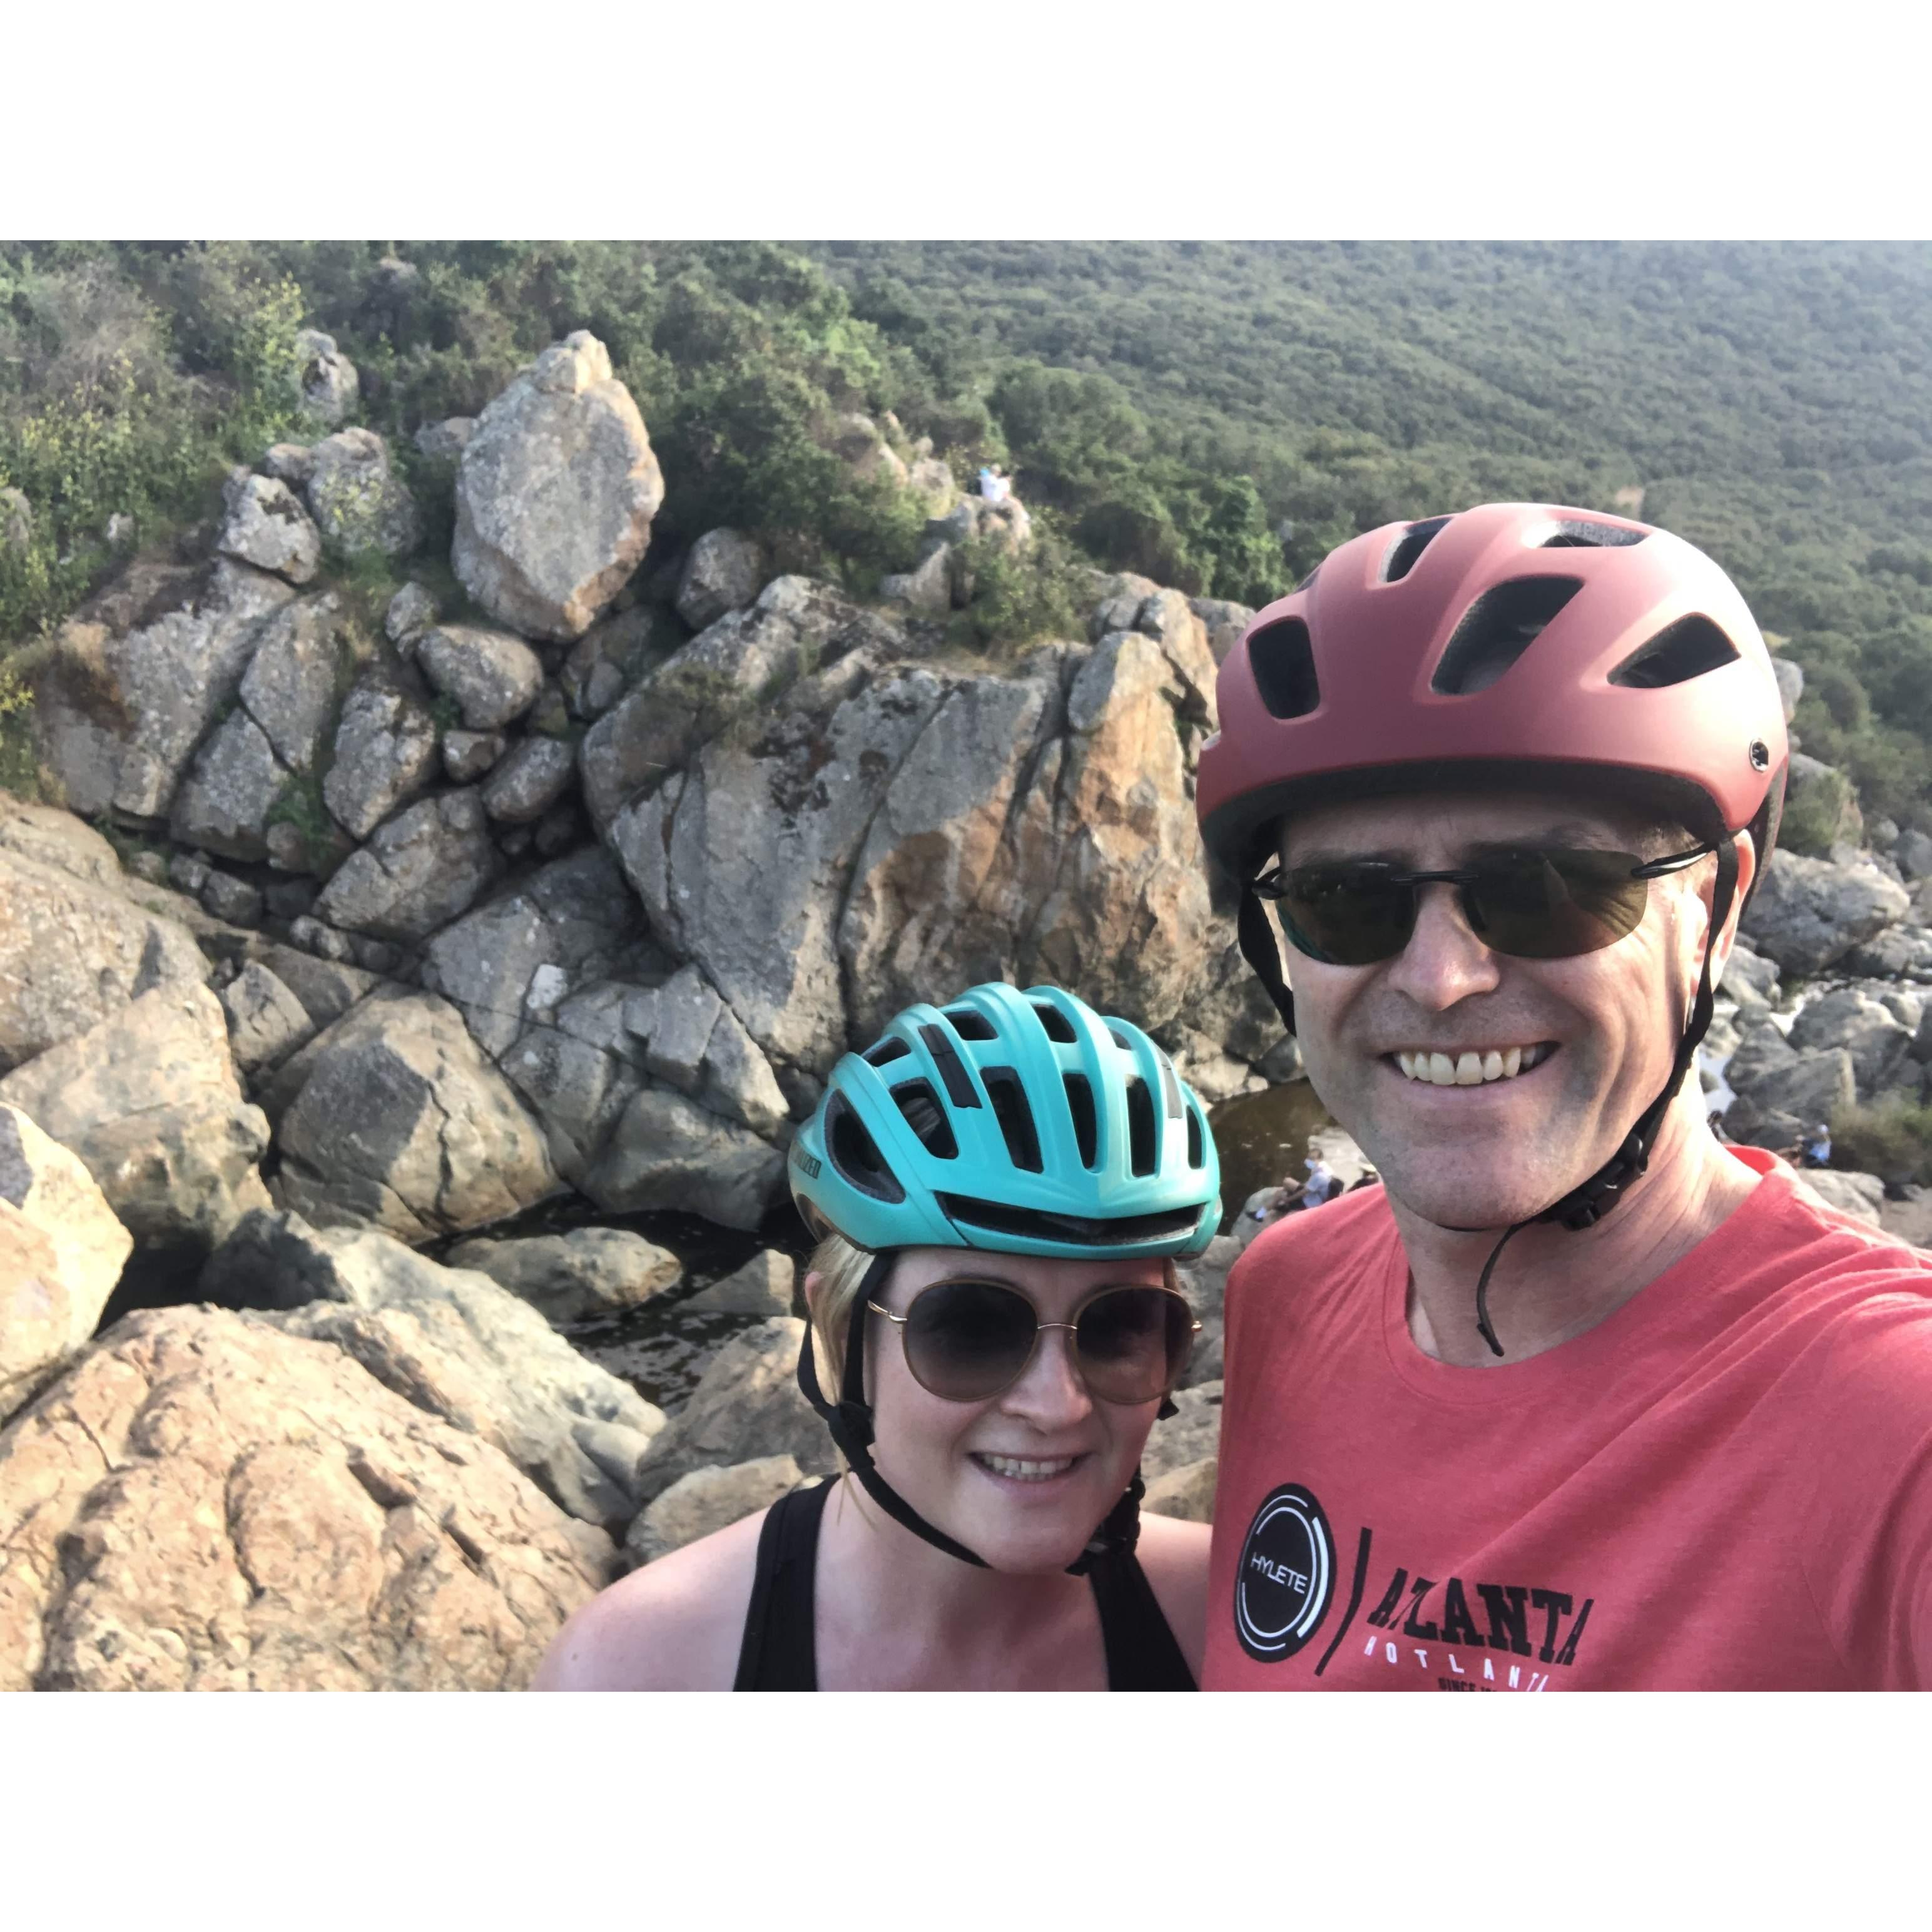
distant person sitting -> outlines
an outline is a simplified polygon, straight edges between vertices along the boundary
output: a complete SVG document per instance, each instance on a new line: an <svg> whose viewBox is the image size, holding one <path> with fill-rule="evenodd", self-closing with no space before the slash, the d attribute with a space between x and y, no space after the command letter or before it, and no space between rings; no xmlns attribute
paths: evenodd
<svg viewBox="0 0 1932 1932"><path fill-rule="evenodd" d="M1803 1146L1803 1165L1815 1168L1823 1168L1829 1166L1832 1154L1832 1144L1828 1124L1821 1123L1813 1127Z"/></svg>
<svg viewBox="0 0 1932 1932"><path fill-rule="evenodd" d="M1009 499L1011 489L1010 481L998 466L984 466L979 472L980 494L983 500L989 502L1003 502Z"/></svg>
<svg viewBox="0 0 1932 1932"><path fill-rule="evenodd" d="M1281 1186L1274 1194L1252 1211L1257 1220L1271 1220L1298 1208L1306 1208L1322 1204L1340 1191L1334 1173L1317 1157L1311 1156L1304 1162L1308 1178L1300 1180L1285 1177Z"/></svg>

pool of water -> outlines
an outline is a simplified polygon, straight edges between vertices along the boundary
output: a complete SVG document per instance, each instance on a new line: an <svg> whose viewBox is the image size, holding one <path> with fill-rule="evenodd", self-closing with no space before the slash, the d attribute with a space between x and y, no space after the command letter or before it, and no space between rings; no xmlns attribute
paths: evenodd
<svg viewBox="0 0 1932 1932"><path fill-rule="evenodd" d="M1221 1161L1225 1228L1246 1198L1260 1187L1280 1184L1286 1175L1300 1178L1310 1135L1332 1122L1308 1082L1300 1079L1228 1100L1210 1110L1209 1118Z"/></svg>

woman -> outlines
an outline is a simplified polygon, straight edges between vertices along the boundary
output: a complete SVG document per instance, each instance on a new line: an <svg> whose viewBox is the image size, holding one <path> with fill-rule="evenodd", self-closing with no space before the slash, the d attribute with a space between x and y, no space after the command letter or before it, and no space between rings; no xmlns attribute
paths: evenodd
<svg viewBox="0 0 1932 1932"><path fill-rule="evenodd" d="M1176 1282L1174 1258L1204 1250L1220 1223L1218 1160L1202 1106L1145 1034L1055 988L974 987L946 1008L908 1007L864 1054L846 1054L790 1154L794 1198L820 1243L805 1285L810 1316L799 1380L845 1455L848 1471L633 1573L576 1614L552 1645L537 1689L1194 1689L1204 1636L1207 1526L1138 1514L1142 1446L1181 1374L1197 1324ZM839 1396L821 1396L813 1340Z"/></svg>

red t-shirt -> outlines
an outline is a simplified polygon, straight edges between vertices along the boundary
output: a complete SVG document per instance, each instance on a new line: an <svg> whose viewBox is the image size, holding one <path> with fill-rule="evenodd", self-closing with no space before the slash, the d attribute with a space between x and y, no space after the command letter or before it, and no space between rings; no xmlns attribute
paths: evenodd
<svg viewBox="0 0 1932 1932"><path fill-rule="evenodd" d="M1407 1262L1382 1189L1364 1190L1262 1233L1237 1262L1228 1281L1224 1403L1204 1689L1921 1688L1932 1682L1932 1259L1805 1198L1773 1157L1745 1148L1738 1156L1767 1177L1712 1235L1591 1331L1532 1358L1484 1370L1448 1366L1422 1354L1406 1326Z"/></svg>

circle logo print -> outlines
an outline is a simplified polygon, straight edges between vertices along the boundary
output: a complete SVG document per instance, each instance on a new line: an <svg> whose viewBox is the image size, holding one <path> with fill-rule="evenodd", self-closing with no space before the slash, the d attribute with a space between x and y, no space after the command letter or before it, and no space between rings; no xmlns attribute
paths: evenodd
<svg viewBox="0 0 1932 1932"><path fill-rule="evenodd" d="M1330 1604L1334 1588L1333 1538L1324 1514L1311 1492L1297 1484L1286 1484L1272 1491L1261 1504L1242 1545L1235 1580L1234 1612L1238 1640L1248 1654L1262 1662L1279 1662L1296 1654L1316 1633Z"/></svg>

